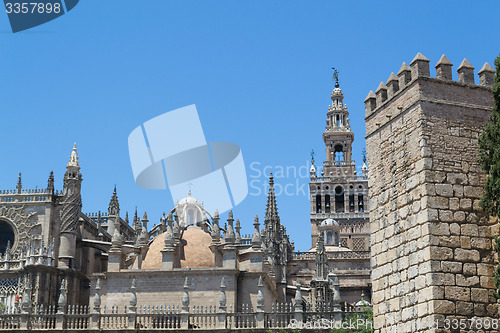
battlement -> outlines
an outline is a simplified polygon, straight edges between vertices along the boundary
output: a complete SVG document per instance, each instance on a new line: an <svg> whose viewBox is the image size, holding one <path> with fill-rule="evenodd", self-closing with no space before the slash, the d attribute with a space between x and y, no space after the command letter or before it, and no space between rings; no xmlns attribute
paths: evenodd
<svg viewBox="0 0 500 333"><path fill-rule="evenodd" d="M365 119L369 118L385 105L390 103L404 92L414 85L420 79L428 80L460 86L483 88L491 90L494 80L495 70L486 62L478 72L479 80L479 84L476 84L474 78L474 68L467 59L464 59L457 69L458 77L458 81L452 80L452 62L443 54L435 66L436 70L436 77L430 77L429 60L423 54L418 53L410 63L410 66L403 62L398 74L391 73L386 83L381 82L374 94L371 90L363 103L365 103Z"/></svg>

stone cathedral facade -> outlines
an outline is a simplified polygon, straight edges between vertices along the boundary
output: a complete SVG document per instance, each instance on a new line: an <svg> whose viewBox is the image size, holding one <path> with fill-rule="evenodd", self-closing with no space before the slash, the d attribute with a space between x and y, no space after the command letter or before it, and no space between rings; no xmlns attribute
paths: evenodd
<svg viewBox="0 0 500 333"><path fill-rule="evenodd" d="M337 83L332 93L332 104L327 111L327 124L323 136L327 157L320 172L313 161L310 178L311 200L311 250L304 252L296 252L284 225L280 219L272 174L269 180L269 190L263 220L256 215L254 221L239 221L231 211L226 221L221 221L218 212L208 212L191 192L163 215L158 223L151 225L145 212L140 219L137 210L132 218L121 210L116 187L113 192L106 213L83 214L81 192L83 181L76 144L72 150L63 180L62 190L56 190L54 175L50 173L46 189L24 190L20 174L16 189L0 191L0 301L9 307L27 309L31 306L90 305L123 309L129 304L132 284L136 304L153 307L159 304L177 304L188 287L191 306L201 306L220 298L221 290L224 290L224 305L238 312L250 308L271 311L274 303L290 303L300 293L304 306L318 305L345 309L357 305L366 305L371 299L368 220L367 167L358 175L351 153L354 136L350 128L347 108L343 103L343 94ZM254 229L250 235L242 235L241 230L244 226Z"/></svg>

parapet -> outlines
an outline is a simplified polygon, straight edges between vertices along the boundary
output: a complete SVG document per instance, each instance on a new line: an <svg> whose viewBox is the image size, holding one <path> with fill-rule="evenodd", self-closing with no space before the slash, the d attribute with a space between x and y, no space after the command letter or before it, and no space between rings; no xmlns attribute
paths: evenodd
<svg viewBox="0 0 500 333"><path fill-rule="evenodd" d="M391 99L419 78L425 77L430 78L429 59L419 52L410 63L410 67L404 62L396 75L392 72L386 83L381 82L374 94L371 90L365 100L365 116L368 117L378 108L384 104L388 103ZM436 78L432 78L444 81L455 82L471 86L480 86L489 88L493 87L495 71L488 63L485 63L478 73L480 83L476 85L474 78L474 66L465 58L457 69L458 77L458 81L453 81L452 76L452 62L443 54L435 66L436 70Z"/></svg>

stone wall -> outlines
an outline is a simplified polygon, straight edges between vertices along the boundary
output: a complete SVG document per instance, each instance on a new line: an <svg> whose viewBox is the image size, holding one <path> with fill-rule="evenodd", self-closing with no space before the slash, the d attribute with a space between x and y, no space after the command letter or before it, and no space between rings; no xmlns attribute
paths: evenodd
<svg viewBox="0 0 500 333"><path fill-rule="evenodd" d="M465 60L458 69L461 82L451 81L451 63L443 56L436 67L449 72L449 76L430 77L428 59L419 53L411 63L411 69L404 63L397 77L392 73L387 84L381 83L376 94L370 93L365 101L369 179L374 323L376 332L387 332L398 324L398 332L440 332L434 328L436 323L441 327L454 318L497 318L497 304L491 293L494 287L493 279L494 257L492 251L492 237L495 230L487 217L478 208L485 177L480 168L477 139L489 115L492 105L491 85L476 85L470 78L474 68ZM480 72L480 83L491 82L492 68L486 64Z"/></svg>

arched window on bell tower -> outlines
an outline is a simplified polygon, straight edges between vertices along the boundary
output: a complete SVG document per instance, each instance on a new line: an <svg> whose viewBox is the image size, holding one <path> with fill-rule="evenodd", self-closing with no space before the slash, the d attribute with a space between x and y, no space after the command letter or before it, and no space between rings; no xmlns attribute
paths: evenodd
<svg viewBox="0 0 500 333"><path fill-rule="evenodd" d="M326 243L328 245L333 245L332 232L330 231L327 232Z"/></svg>
<svg viewBox="0 0 500 333"><path fill-rule="evenodd" d="M317 195L316 196L316 213L322 213L322 209L321 208L322 204L321 195L319 194Z"/></svg>
<svg viewBox="0 0 500 333"><path fill-rule="evenodd" d="M334 147L334 161L339 162L345 161L344 160L344 155L343 146L340 144L336 144Z"/></svg>

